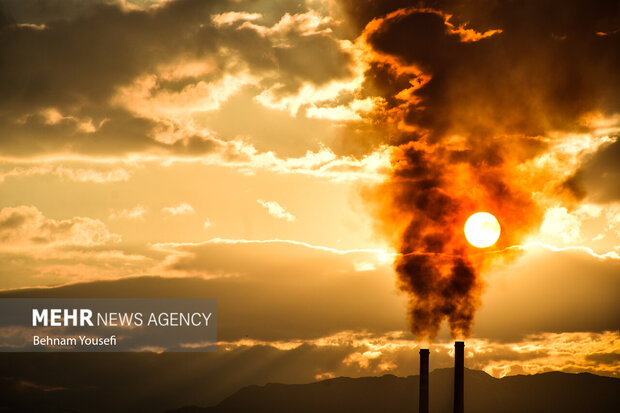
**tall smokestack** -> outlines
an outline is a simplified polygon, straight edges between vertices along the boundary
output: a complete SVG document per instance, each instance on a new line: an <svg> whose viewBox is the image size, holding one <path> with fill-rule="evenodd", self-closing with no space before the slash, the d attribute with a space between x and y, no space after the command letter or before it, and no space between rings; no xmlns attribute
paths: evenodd
<svg viewBox="0 0 620 413"><path fill-rule="evenodd" d="M420 349L419 353L420 355L420 370L419 393L419 413L429 413L429 349Z"/></svg>
<svg viewBox="0 0 620 413"><path fill-rule="evenodd" d="M464 346L464 342L460 341L455 341L455 366L454 379L454 413L464 413Z"/></svg>

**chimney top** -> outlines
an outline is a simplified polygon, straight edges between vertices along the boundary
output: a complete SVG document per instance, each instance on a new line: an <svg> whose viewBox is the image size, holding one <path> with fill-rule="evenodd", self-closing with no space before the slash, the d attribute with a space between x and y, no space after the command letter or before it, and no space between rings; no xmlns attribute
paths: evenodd
<svg viewBox="0 0 620 413"><path fill-rule="evenodd" d="M428 349L420 349L419 352L421 354L425 354L425 353L427 354L431 351Z"/></svg>

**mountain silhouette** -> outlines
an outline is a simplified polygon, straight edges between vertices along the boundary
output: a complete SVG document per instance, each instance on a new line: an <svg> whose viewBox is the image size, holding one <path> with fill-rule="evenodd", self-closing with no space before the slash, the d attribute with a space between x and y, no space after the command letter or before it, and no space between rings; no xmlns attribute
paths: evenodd
<svg viewBox="0 0 620 413"><path fill-rule="evenodd" d="M264 386L250 386L243 388L213 407L199 407L191 406L169 411L169 413L227 413L238 412L269 413L352 412L410 413L418 411L418 394L419 376L400 377L387 375L380 377L347 378L343 377L306 384L268 384ZM512 376L497 379L481 371L465 369L465 412L470 413L537 413L569 412L592 413L618 412L620 405L620 379L600 376L587 373L574 374L558 372ZM452 405L454 369L437 369L430 374L430 413L452 413Z"/></svg>

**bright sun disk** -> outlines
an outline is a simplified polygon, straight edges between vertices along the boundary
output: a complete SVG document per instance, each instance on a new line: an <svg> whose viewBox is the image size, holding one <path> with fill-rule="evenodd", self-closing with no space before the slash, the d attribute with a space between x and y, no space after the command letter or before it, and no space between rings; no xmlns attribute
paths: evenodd
<svg viewBox="0 0 620 413"><path fill-rule="evenodd" d="M485 248L495 244L500 235L500 226L498 221L492 214L485 212L479 212L470 216L466 222L464 228L465 236L469 243L478 248Z"/></svg>

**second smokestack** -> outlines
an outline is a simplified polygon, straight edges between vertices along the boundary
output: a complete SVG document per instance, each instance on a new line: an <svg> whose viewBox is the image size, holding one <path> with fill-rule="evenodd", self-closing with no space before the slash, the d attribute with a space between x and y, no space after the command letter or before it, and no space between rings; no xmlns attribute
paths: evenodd
<svg viewBox="0 0 620 413"><path fill-rule="evenodd" d="M419 380L420 378L419 387L419 413L429 413L429 349L420 349L420 373Z"/></svg>
<svg viewBox="0 0 620 413"><path fill-rule="evenodd" d="M455 360L454 383L454 413L464 413L464 342L460 341L455 341Z"/></svg>

